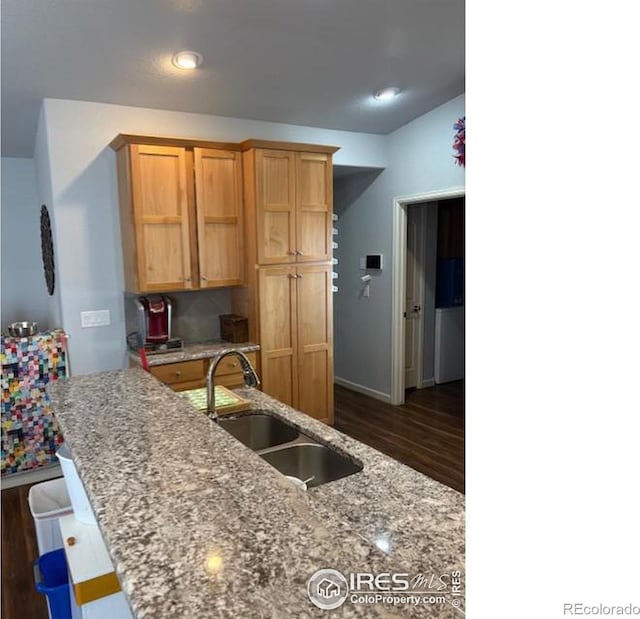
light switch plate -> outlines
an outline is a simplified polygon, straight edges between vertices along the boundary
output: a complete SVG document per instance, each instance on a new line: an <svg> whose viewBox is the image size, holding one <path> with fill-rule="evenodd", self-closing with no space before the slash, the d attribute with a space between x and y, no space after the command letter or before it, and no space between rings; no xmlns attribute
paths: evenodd
<svg viewBox="0 0 640 619"><path fill-rule="evenodd" d="M107 309L101 310L85 311L81 312L81 328L87 328L103 326L108 326L111 324L110 317L110 311Z"/></svg>

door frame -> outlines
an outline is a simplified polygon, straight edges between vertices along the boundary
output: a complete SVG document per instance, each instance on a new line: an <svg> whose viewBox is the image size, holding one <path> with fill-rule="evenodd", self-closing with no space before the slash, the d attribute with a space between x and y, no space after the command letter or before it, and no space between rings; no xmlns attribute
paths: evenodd
<svg viewBox="0 0 640 619"><path fill-rule="evenodd" d="M420 389L422 385L424 366L424 317L425 309L424 304L425 282L425 276L424 269L426 249L425 245L426 215L425 211L421 207L414 210L419 210L418 227L420 231L421 237L418 242L415 268L419 268L421 271L419 288L421 303L421 309L419 318L416 322L414 330L414 344L419 343L416 347L417 357L415 367L415 371L417 375L417 381L416 388ZM404 315L408 310L405 303ZM406 386L406 370L405 372L405 388ZM405 265L406 261L407 253L405 253ZM405 295L406 293L406 279L405 281ZM405 318L405 332L406 330L406 316Z"/></svg>
<svg viewBox="0 0 640 619"><path fill-rule="evenodd" d="M392 252L393 263L392 280L392 321L391 344L391 404L400 406L405 400L405 339L404 308L406 292L407 212L407 207L413 204L425 202L430 202L465 196L465 187L455 187L447 189L397 197L393 199L393 229Z"/></svg>

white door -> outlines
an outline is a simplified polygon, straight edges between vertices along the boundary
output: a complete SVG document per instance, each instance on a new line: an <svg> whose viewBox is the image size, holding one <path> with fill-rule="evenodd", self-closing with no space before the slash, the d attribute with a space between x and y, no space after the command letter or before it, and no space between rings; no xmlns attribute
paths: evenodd
<svg viewBox="0 0 640 619"><path fill-rule="evenodd" d="M422 382L423 326L424 272L424 244L425 239L424 220L424 208L420 206L408 207L407 218L406 287L405 312L405 388L420 387Z"/></svg>

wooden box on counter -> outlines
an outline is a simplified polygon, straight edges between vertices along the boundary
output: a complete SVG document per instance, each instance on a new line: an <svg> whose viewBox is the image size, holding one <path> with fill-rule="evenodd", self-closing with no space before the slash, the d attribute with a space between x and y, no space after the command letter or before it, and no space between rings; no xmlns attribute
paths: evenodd
<svg viewBox="0 0 640 619"><path fill-rule="evenodd" d="M220 321L220 327L221 339L228 342L236 343L247 342L249 338L248 331L248 318L235 314L219 315Z"/></svg>

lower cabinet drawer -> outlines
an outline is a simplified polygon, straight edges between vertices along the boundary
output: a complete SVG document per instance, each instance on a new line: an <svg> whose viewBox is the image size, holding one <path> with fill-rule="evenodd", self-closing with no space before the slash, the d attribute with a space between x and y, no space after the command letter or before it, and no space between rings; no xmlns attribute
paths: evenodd
<svg viewBox="0 0 640 619"><path fill-rule="evenodd" d="M195 360L149 367L151 374L159 380L169 386L175 391L182 391L200 388L205 386L207 372L211 359ZM215 384L232 388L244 386L244 379L238 358L234 356L224 357L216 369ZM247 356L259 376L259 364L256 352L249 352Z"/></svg>
<svg viewBox="0 0 640 619"><path fill-rule="evenodd" d="M220 385L231 388L244 387L244 377L242 373L235 374L231 374L219 375L216 372L216 376L214 382L216 385Z"/></svg>
<svg viewBox="0 0 640 619"><path fill-rule="evenodd" d="M205 376L205 365L202 360L194 360L164 365L152 366L150 369L151 374L161 381L167 384L172 385L180 383L204 380Z"/></svg>
<svg viewBox="0 0 640 619"><path fill-rule="evenodd" d="M216 377L232 374L238 374L242 375L242 371L240 361L238 357L234 355L230 355L230 356L223 358L218 365L216 369ZM245 354L253 366L256 367L256 352L250 352ZM226 383L218 382L218 384L224 384ZM208 366L208 362L211 360L207 360L207 368Z"/></svg>

